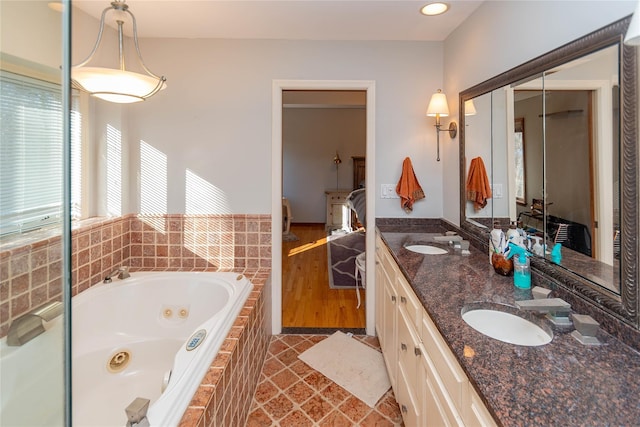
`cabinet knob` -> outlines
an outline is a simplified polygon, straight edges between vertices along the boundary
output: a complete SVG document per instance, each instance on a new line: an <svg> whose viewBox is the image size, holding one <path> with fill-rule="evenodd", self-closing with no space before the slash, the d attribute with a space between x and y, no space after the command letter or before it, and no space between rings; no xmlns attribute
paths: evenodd
<svg viewBox="0 0 640 427"><path fill-rule="evenodd" d="M421 351L419 347L414 347L414 352L415 356L419 356L421 355Z"/></svg>
<svg viewBox="0 0 640 427"><path fill-rule="evenodd" d="M408 410L409 409L405 406L407 405L401 405L401 409L402 413L407 414Z"/></svg>
<svg viewBox="0 0 640 427"><path fill-rule="evenodd" d="M391 301L395 303L396 301L396 296L394 295L395 296L391 296Z"/></svg>
<svg viewBox="0 0 640 427"><path fill-rule="evenodd" d="M406 351L407 349L407 345L403 343L401 343L401 349L402 351Z"/></svg>
<svg viewBox="0 0 640 427"><path fill-rule="evenodd" d="M407 301L405 297L403 295L402 297L401 295L400 300L403 304L406 304Z"/></svg>

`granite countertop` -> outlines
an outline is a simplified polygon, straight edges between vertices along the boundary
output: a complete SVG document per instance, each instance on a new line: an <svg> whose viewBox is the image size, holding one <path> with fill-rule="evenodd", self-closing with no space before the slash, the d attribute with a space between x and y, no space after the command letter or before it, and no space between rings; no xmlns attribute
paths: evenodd
<svg viewBox="0 0 640 427"><path fill-rule="evenodd" d="M488 263L488 254L471 246L471 255L463 255L447 244L432 241L434 233L420 233L408 227L379 228L382 237L405 276L479 394L498 423L504 426L636 426L640 425L640 353L602 331L597 336L604 345L596 346L583 345L571 336L572 327L563 329L548 323L555 333L552 342L544 346L528 347L504 343L477 332L462 320L461 310L465 304L476 302L489 302L514 306L515 300L532 299L531 290L520 290L514 287L513 278L498 275ZM424 242L447 249L448 255L423 255L404 249L407 243ZM539 317L538 321L549 322L540 315L526 314Z"/></svg>

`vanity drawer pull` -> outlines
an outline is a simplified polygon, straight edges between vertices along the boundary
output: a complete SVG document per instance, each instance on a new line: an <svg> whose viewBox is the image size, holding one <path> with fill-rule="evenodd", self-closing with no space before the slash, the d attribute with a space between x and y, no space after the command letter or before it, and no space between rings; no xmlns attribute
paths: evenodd
<svg viewBox="0 0 640 427"><path fill-rule="evenodd" d="M403 343L401 343L401 350L403 351L407 351L407 345Z"/></svg>
<svg viewBox="0 0 640 427"><path fill-rule="evenodd" d="M394 295L392 297L391 295L391 300L394 304L396 301L396 296Z"/></svg>
<svg viewBox="0 0 640 427"><path fill-rule="evenodd" d="M408 410L407 406L405 405L401 405L401 409L402 413L407 414Z"/></svg>
<svg viewBox="0 0 640 427"><path fill-rule="evenodd" d="M402 296L401 295L400 299L403 304L406 304L407 300L406 297Z"/></svg>
<svg viewBox="0 0 640 427"><path fill-rule="evenodd" d="M414 347L414 352L415 356L419 356L421 355L421 351L419 347Z"/></svg>

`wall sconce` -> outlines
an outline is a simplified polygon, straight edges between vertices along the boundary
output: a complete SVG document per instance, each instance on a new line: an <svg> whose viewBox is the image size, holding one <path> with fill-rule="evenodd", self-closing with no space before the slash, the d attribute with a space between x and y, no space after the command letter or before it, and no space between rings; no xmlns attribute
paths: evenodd
<svg viewBox="0 0 640 427"><path fill-rule="evenodd" d="M342 162L341 158L340 158L338 153L336 150L336 153L333 159L333 161L336 166L336 190L340 189L339 188L339 164L343 163Z"/></svg>
<svg viewBox="0 0 640 427"><path fill-rule="evenodd" d="M640 0L638 0L637 4L630 23L625 37L623 42L627 45L636 46L640 46Z"/></svg>
<svg viewBox="0 0 640 427"><path fill-rule="evenodd" d="M465 101L464 106L464 112L465 116L473 116L477 114L477 112L474 104L473 99L470 99Z"/></svg>
<svg viewBox="0 0 640 427"><path fill-rule="evenodd" d="M448 129L441 129L440 117L446 117L449 115L449 111L446 96L439 88L437 92L433 94L429 103L426 115L430 117L436 117L436 123L435 125L437 133L437 161L440 161L439 148L439 132L449 132L449 134L452 139L456 137L457 133L457 126L455 122L451 122Z"/></svg>

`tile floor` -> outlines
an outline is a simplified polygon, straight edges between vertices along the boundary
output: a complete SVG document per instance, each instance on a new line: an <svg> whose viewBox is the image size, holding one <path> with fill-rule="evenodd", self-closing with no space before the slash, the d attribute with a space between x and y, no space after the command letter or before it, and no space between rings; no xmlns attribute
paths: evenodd
<svg viewBox="0 0 640 427"><path fill-rule="evenodd" d="M298 359L298 355L310 347L328 337L330 335L277 335L272 337L248 418L247 427L277 426L284 427L331 426L335 427L368 426L402 426L401 415L391 389L380 399L375 408L371 408L341 387ZM354 336L359 340L373 348L379 350L379 343L376 337Z"/></svg>

